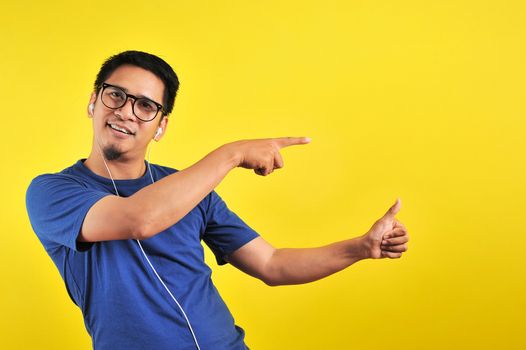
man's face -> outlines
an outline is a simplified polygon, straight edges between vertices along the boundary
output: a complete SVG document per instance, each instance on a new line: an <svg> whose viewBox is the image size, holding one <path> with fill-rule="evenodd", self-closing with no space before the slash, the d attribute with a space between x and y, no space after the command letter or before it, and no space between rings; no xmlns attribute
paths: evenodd
<svg viewBox="0 0 526 350"><path fill-rule="evenodd" d="M98 95L93 94L90 103L94 103L93 122L95 148L100 146L108 160L125 160L139 157L143 157L148 144L155 134L160 125L165 132L167 121L166 117L160 123L161 113L160 110L154 120L148 122L144 122L135 116L132 108L133 98L129 98L123 106L117 109L108 108L101 101L102 88ZM104 83L119 87L128 94L138 97L145 97L160 104L163 102L164 84L156 75L144 69L130 65L123 65L116 69Z"/></svg>

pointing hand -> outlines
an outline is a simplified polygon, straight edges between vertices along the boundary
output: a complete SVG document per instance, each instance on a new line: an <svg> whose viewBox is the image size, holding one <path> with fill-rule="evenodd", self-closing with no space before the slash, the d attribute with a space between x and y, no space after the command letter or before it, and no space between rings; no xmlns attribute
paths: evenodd
<svg viewBox="0 0 526 350"><path fill-rule="evenodd" d="M227 145L233 147L237 157L237 166L249 169L253 169L256 174L263 176L269 175L271 173L276 169L282 168L284 164L282 157L279 151L283 148L289 146L306 144L310 142L310 138L304 137L284 137L280 138L274 138L237 141Z"/></svg>

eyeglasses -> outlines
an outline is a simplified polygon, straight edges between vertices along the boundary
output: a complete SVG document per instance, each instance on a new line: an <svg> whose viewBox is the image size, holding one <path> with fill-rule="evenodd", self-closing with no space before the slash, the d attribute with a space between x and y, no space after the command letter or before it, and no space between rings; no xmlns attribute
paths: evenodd
<svg viewBox="0 0 526 350"><path fill-rule="evenodd" d="M123 107L127 102L128 98L132 98L132 110L135 116L142 121L146 122L154 120L160 110L165 115L163 105L144 97L140 98L130 94L127 94L122 88L106 83L102 83L101 102L107 107L111 109L117 109Z"/></svg>

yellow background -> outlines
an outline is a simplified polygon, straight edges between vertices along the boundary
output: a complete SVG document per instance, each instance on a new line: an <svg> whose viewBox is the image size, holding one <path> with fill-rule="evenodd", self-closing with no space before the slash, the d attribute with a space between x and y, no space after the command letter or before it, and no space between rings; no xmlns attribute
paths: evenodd
<svg viewBox="0 0 526 350"><path fill-rule="evenodd" d="M144 50L161 56L175 68L182 85L165 139L152 149L152 162L183 169L222 144L239 139L284 136L311 136L312 144L284 149L285 168L263 178L245 169L234 169L217 190L232 209L276 247L310 247L361 235L399 196L404 204L398 218L407 225L411 238L409 250L402 259L363 261L338 274L312 284L271 288L228 266L218 268L208 251L207 259L214 269L214 280L238 322L247 331L246 344L255 349L525 349L523 333L526 307L525 260L526 163L525 158L526 6L524 1L386 1L324 1L92 1L72 4L68 1L11 1L0 4L1 148L2 155L0 340L4 349L90 349L91 343L78 308L69 299L59 273L33 233L25 211L25 191L31 179L41 173L59 171L89 154L92 128L85 109L96 73L105 58L126 49Z"/></svg>

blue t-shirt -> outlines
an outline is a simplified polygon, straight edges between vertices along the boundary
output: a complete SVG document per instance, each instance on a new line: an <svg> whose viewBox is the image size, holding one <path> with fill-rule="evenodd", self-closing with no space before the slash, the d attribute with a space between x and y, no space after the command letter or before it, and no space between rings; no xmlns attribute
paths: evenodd
<svg viewBox="0 0 526 350"><path fill-rule="evenodd" d="M196 349L193 338L183 316L148 264L135 240L119 240L90 243L76 242L86 213L97 201L106 196L115 194L111 180L93 173L80 161L59 173L40 175L34 179L27 190L26 203L32 227L61 274L71 299L82 311L86 328L92 338L94 350L138 349ZM227 263L223 258L259 235L229 209L216 192L212 191L183 218L171 227L141 243L154 267L186 312L202 350L245 349L243 329L235 325L233 317L212 282L210 268L205 264L202 240L211 248L219 264ZM120 195L126 198L152 182L148 170L141 178L128 180L114 180ZM158 180L178 170L151 164L153 179Z"/></svg>

